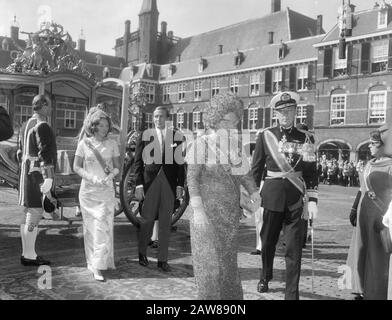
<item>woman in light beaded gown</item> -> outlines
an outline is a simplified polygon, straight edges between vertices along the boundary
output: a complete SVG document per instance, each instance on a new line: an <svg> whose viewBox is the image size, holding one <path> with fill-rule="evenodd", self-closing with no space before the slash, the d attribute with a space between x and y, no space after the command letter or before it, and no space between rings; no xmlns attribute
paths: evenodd
<svg viewBox="0 0 392 320"><path fill-rule="evenodd" d="M244 186L253 200L256 208L260 203L260 198L255 182L249 172L250 168L245 155L238 151L238 139L224 139L225 133L232 132L237 128L243 112L243 106L242 101L232 94L216 95L207 106L203 115L205 125L209 130L208 134L198 137L188 150L186 159L188 166L187 182L190 196L190 203L193 210L193 215L191 221L191 240L194 274L198 290L198 299L203 300L243 300L243 293L238 268L237 257L241 211L240 206L240 184Z"/></svg>

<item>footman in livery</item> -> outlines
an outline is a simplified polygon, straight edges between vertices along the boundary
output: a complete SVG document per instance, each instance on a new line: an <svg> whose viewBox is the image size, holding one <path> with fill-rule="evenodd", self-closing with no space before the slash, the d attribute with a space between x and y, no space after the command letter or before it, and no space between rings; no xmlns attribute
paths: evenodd
<svg viewBox="0 0 392 320"><path fill-rule="evenodd" d="M21 264L25 266L30 266L49 265L50 262L37 255L35 249L35 244L38 232L38 226L43 214L43 200L47 197L51 198L54 186L54 174L57 157L56 139L53 130L47 122L47 118L50 113L50 102L46 96L42 95L38 95L34 97L32 104L34 114L22 127L20 137L18 143L18 157L21 161L19 192L19 205L24 206L25 215L20 228L23 252L21 258Z"/></svg>

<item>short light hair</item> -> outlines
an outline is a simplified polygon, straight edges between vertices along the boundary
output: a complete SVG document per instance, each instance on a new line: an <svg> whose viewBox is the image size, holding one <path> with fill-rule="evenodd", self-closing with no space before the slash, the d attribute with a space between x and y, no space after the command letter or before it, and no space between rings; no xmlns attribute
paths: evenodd
<svg viewBox="0 0 392 320"><path fill-rule="evenodd" d="M106 119L107 120L109 125L109 129L108 133L112 132L113 125L110 116L103 110L105 105L99 104L97 106L90 109L88 114L85 120L84 119L84 124L83 128L88 137L94 136L95 132L97 131L97 127L102 119Z"/></svg>
<svg viewBox="0 0 392 320"><path fill-rule="evenodd" d="M33 99L32 104L33 111L38 111L42 109L44 102L48 106L50 105L50 101L48 97L47 96L43 94L38 94L40 95L36 95Z"/></svg>
<svg viewBox="0 0 392 320"><path fill-rule="evenodd" d="M171 117L170 116L170 113L168 108L161 106L157 106L159 107L155 108L154 113L157 111L165 111L166 113L167 118Z"/></svg>
<svg viewBox="0 0 392 320"><path fill-rule="evenodd" d="M233 113L241 120L242 118L244 107L242 100L237 97L237 96L230 92L230 93L219 94L213 97L210 102L205 105L203 116L203 121L207 129L216 129L221 120L229 113Z"/></svg>

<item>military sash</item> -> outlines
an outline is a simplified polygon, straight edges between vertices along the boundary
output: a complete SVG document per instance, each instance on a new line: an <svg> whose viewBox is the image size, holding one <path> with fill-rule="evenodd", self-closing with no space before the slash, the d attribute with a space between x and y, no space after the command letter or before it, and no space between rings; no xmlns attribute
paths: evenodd
<svg viewBox="0 0 392 320"><path fill-rule="evenodd" d="M279 143L275 135L269 130L265 130L264 135L267 146L270 151L272 157L282 173L285 174L289 174L293 172L293 168L291 166L287 161L287 160L281 152L279 152ZM287 178L303 195L305 192L305 184L302 177L289 176Z"/></svg>

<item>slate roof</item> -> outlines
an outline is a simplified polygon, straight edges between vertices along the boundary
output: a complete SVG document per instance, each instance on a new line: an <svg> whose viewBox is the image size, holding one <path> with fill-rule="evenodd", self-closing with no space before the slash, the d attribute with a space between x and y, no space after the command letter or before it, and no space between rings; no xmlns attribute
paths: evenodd
<svg viewBox="0 0 392 320"><path fill-rule="evenodd" d="M205 58L207 62L206 67L202 73L199 73L198 68L200 57L196 59L186 60L179 63L167 64L162 66L159 81L173 81L191 77L203 77L219 73L235 72L247 69L284 64L289 64L297 61L306 60L317 60L317 51L313 46L321 41L324 35L319 35L311 37L284 42L287 46L287 54L283 59L279 59L278 55L281 44L265 45L263 47L253 48L242 51L244 55L244 59L241 65L238 67L234 64L237 51L227 52L220 55L216 54ZM172 76L168 78L168 70L171 64L176 69Z"/></svg>
<svg viewBox="0 0 392 320"><path fill-rule="evenodd" d="M86 51L84 55L84 59L87 63L96 64L97 59L96 58L97 55L101 55L102 59L102 65L104 66L108 65L110 67L115 67L119 68L122 66L120 65L125 66L125 62L124 58L120 57L117 57L103 54L94 52ZM81 51L77 50L76 51L80 53L80 52Z"/></svg>
<svg viewBox="0 0 392 320"><path fill-rule="evenodd" d="M373 9L361 11L354 13L354 20L352 33L352 37L356 37L365 36L369 34L385 31L389 31L392 30L392 10L389 10L389 15L387 28L378 29L378 9L374 7ZM322 42L338 41L340 31L337 23L325 36ZM350 37L347 38L349 41Z"/></svg>
<svg viewBox="0 0 392 320"><path fill-rule="evenodd" d="M288 8L285 10L267 15L261 18L250 20L191 37L181 39L169 52L169 62L175 62L178 56L181 55L181 61L194 59L203 56L211 56L218 53L218 45L223 45L223 52L231 52L237 50L245 50L264 46L268 44L269 36L268 32L274 32L274 42L287 41L316 35L317 19L309 18Z"/></svg>

